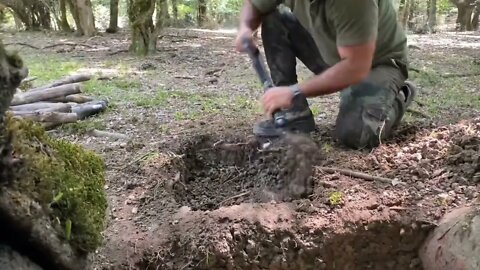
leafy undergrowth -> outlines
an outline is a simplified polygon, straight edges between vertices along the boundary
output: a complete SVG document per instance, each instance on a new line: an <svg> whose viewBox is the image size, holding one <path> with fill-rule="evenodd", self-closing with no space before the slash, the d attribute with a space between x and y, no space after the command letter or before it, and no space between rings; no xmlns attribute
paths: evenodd
<svg viewBox="0 0 480 270"><path fill-rule="evenodd" d="M102 242L101 232L104 228L104 221L107 204L104 189L104 167L102 159L92 152L84 150L81 146L62 140L51 138L40 126L34 125L30 122L15 120L7 117L7 130L13 134L14 156L22 161L22 168L15 177L14 185L17 190L24 194L28 194L42 205L50 215L52 224L57 227L60 235L71 242L73 246L88 252L94 251Z"/></svg>

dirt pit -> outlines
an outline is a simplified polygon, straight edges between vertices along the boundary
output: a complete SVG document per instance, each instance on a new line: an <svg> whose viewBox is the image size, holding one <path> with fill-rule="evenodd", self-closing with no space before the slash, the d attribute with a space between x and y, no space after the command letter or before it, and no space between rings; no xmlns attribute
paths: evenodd
<svg viewBox="0 0 480 270"><path fill-rule="evenodd" d="M211 136L205 136L188 143L183 150L183 169L176 175L174 191L176 201L195 210L210 210L246 202L255 203L273 201L290 201L296 199L306 198L314 192L312 177L314 171L313 167L318 161L320 155L315 143L307 138L297 135L290 135L280 140L260 142L254 139L246 140L236 139L220 140Z"/></svg>

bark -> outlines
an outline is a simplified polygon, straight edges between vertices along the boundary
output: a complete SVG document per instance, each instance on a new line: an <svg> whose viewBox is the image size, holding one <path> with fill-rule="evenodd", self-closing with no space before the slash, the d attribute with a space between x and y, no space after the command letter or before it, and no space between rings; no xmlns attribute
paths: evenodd
<svg viewBox="0 0 480 270"><path fill-rule="evenodd" d="M81 93L81 85L79 83L63 85L43 90L33 91L26 92L15 95L11 103L13 106L25 104L42 101L46 101L58 97Z"/></svg>
<svg viewBox="0 0 480 270"><path fill-rule="evenodd" d="M110 0L110 17L109 26L106 30L107 33L114 33L118 32L118 24L119 4L119 0Z"/></svg>
<svg viewBox="0 0 480 270"><path fill-rule="evenodd" d="M206 0L198 0L198 15L197 22L199 27L203 27L205 25L207 17L207 4Z"/></svg>
<svg viewBox="0 0 480 270"><path fill-rule="evenodd" d="M61 30L67 32L71 32L72 30L68 22L67 17L67 13L66 0L60 0L60 21L59 25Z"/></svg>
<svg viewBox="0 0 480 270"><path fill-rule="evenodd" d="M44 102L37 102L33 103L14 106L12 106L9 108L11 111L18 112L32 112L40 111L61 112L71 112L71 107L73 107L69 104L64 103Z"/></svg>
<svg viewBox="0 0 480 270"><path fill-rule="evenodd" d="M129 50L135 54L144 56L155 53L157 40L161 26L155 27L152 16L155 10L155 0L128 0L128 15L132 31L131 38L132 42L129 48Z"/></svg>

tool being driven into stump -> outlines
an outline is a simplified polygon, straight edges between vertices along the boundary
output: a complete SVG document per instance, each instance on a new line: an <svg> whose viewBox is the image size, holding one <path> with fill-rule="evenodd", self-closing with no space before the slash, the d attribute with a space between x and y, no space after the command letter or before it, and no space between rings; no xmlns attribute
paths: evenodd
<svg viewBox="0 0 480 270"><path fill-rule="evenodd" d="M251 59L254 68L263 86L264 92L268 91L270 88L274 87L273 83L270 77L262 60L261 54L258 48L251 43L249 39L245 38L242 41L244 49L248 54ZM286 120L284 112L277 110L272 114L276 128L283 128L286 124Z"/></svg>

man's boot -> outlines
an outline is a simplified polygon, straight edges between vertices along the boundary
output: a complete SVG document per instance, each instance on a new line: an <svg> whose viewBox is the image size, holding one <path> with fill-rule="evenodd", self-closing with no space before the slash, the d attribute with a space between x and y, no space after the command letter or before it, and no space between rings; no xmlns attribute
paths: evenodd
<svg viewBox="0 0 480 270"><path fill-rule="evenodd" d="M254 125L253 132L257 137L273 138L278 137L285 132L300 133L309 133L315 130L316 128L314 117L309 106L308 102L306 98L302 96L295 96L293 102L292 108L278 112L285 118L286 122L284 126L280 127L276 126L273 116L269 119L259 122Z"/></svg>

